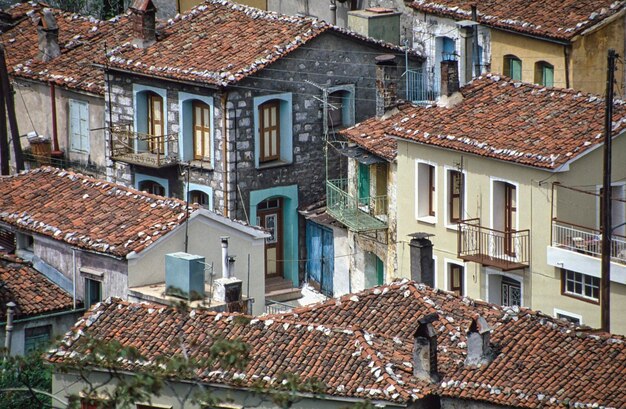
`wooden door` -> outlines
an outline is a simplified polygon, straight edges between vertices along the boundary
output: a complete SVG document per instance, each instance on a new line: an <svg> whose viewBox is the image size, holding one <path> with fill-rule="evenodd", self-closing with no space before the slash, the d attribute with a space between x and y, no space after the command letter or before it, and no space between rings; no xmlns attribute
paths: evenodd
<svg viewBox="0 0 626 409"><path fill-rule="evenodd" d="M262 227L268 230L270 237L266 238L265 245L265 275L267 278L274 277L283 277L283 239L282 216L282 200L278 198L273 198L257 204L257 224Z"/></svg>

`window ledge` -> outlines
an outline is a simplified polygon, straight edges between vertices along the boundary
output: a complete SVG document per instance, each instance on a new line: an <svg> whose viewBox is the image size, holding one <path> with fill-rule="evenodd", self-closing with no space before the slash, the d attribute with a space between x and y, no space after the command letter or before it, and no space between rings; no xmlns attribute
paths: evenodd
<svg viewBox="0 0 626 409"><path fill-rule="evenodd" d="M434 225L437 223L437 219L436 216L422 216L417 218L417 221L429 224Z"/></svg>
<svg viewBox="0 0 626 409"><path fill-rule="evenodd" d="M562 295L571 298L581 301L589 303L596 305L599 305L600 303L598 299L590 298L578 294L566 292L563 292Z"/></svg>
<svg viewBox="0 0 626 409"><path fill-rule="evenodd" d="M280 160L275 160L273 161L261 163L260 162L256 169L265 169L284 166L290 165L293 163L288 161Z"/></svg>
<svg viewBox="0 0 626 409"><path fill-rule="evenodd" d="M450 230L452 230L456 232L458 231L458 225L456 224L446 224L445 227Z"/></svg>
<svg viewBox="0 0 626 409"><path fill-rule="evenodd" d="M197 160L193 160L189 162L189 166L199 169L213 171L214 169L212 166L210 161Z"/></svg>

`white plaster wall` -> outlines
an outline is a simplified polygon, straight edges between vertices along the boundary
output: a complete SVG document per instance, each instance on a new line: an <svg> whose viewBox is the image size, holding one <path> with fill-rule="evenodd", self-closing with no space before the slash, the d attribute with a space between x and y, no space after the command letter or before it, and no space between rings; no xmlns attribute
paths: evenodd
<svg viewBox="0 0 626 409"><path fill-rule="evenodd" d="M350 267L351 251L349 243L348 233L346 229L331 226L333 233L333 239L335 256L334 263L333 286L333 296L338 297L347 294L351 292L350 273Z"/></svg>

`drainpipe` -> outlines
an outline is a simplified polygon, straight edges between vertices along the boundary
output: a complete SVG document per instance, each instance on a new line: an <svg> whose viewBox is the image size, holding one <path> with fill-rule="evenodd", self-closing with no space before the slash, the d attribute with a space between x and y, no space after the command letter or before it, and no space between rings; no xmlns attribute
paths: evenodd
<svg viewBox="0 0 626 409"><path fill-rule="evenodd" d="M566 88L570 88L570 75L569 70L570 52L569 47L568 45L564 45L564 54L565 70L565 74Z"/></svg>
<svg viewBox="0 0 626 409"><path fill-rule="evenodd" d="M54 83L50 83L50 93L51 103L52 117L53 145L52 149L55 153L59 151L58 136L57 122L56 99L56 95Z"/></svg>
<svg viewBox="0 0 626 409"><path fill-rule="evenodd" d="M13 325L14 309L17 305L11 301L6 304L7 310L6 334L5 341L5 347L7 355L10 355L12 338Z"/></svg>
<svg viewBox="0 0 626 409"><path fill-rule="evenodd" d="M228 204L229 190L228 185L229 181L228 172L228 156L227 123L227 106L228 92L224 91L221 96L222 122L223 153L222 161L224 170L223 175L224 197L223 215L229 218Z"/></svg>
<svg viewBox="0 0 626 409"><path fill-rule="evenodd" d="M329 6L331 13L331 23L332 25L336 25L337 23L337 9L336 0L330 0L330 6Z"/></svg>
<svg viewBox="0 0 626 409"><path fill-rule="evenodd" d="M72 282L73 290L72 289L73 295L73 309L76 309L76 255L75 251L76 251L73 247L72 249L72 256L73 274L73 278Z"/></svg>

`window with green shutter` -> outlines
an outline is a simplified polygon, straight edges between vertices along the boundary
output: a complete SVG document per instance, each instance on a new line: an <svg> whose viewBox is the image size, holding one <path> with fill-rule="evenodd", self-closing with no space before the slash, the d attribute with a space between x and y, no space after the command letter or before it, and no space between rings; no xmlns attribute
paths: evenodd
<svg viewBox="0 0 626 409"><path fill-rule="evenodd" d="M514 55L506 55L504 58L503 70L505 75L509 76L511 79L521 81L522 79L522 61Z"/></svg>
<svg viewBox="0 0 626 409"><path fill-rule="evenodd" d="M30 328L26 328L24 334L24 350L26 354L32 351L40 350L44 348L49 344L51 336L51 325L42 326Z"/></svg>
<svg viewBox="0 0 626 409"><path fill-rule="evenodd" d="M89 103L82 101L69 99L69 126L70 148L72 151L85 152L89 152Z"/></svg>
<svg viewBox="0 0 626 409"><path fill-rule="evenodd" d="M541 85L548 87L554 87L554 66L544 61L540 61L535 64L535 76L534 83Z"/></svg>

